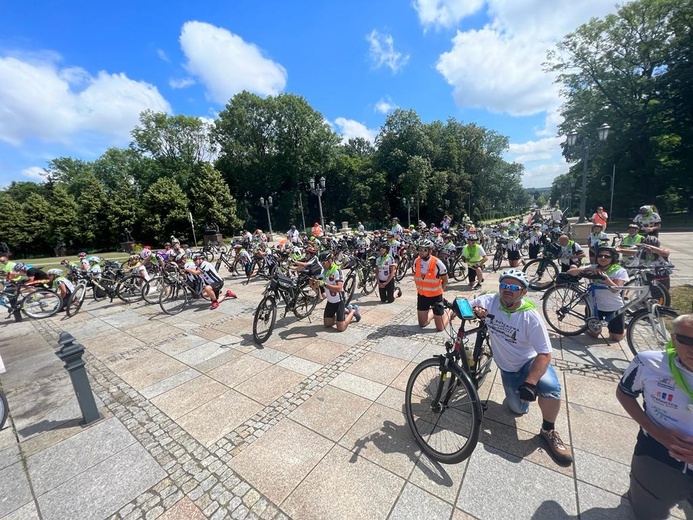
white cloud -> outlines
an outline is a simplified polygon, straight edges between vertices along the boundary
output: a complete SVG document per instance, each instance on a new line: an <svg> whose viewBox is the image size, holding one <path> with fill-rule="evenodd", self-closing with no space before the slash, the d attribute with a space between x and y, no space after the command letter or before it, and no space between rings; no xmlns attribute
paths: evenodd
<svg viewBox="0 0 693 520"><path fill-rule="evenodd" d="M381 34L375 29L365 38L369 43L369 57L374 64L375 68L379 68L383 66L389 67L393 73L396 73L406 65L409 59L409 55L404 55L394 49L394 40L392 36L388 34Z"/></svg>
<svg viewBox="0 0 693 520"><path fill-rule="evenodd" d="M55 61L23 61L14 57L0 57L0 140L16 146L29 139L72 145L86 133L98 136L109 145L123 145L129 142L130 132L139 120L139 114L146 109L171 113L170 106L153 85L130 79L124 74L111 74L101 71L94 77L82 69L74 67L59 68Z"/></svg>
<svg viewBox="0 0 693 520"><path fill-rule="evenodd" d="M171 78L169 81L169 86L174 89L181 89L186 88L195 84L195 82L191 77L179 78L181 79Z"/></svg>
<svg viewBox="0 0 693 520"><path fill-rule="evenodd" d="M365 139L372 143L373 143L378 132L378 129L369 129L363 124L357 121L340 117L335 119L334 126L338 129L336 130L343 138L345 142L352 138L360 137Z"/></svg>
<svg viewBox="0 0 693 520"><path fill-rule="evenodd" d="M170 60L166 53L163 49L158 48L157 50L157 54L160 59L168 63L170 62Z"/></svg>
<svg viewBox="0 0 693 520"><path fill-rule="evenodd" d="M46 180L46 171L42 168L37 166L33 166L23 169L21 172L22 176L26 177L33 181L37 181L42 182Z"/></svg>
<svg viewBox="0 0 693 520"><path fill-rule="evenodd" d="M284 89L287 79L287 72L285 68L268 58L264 57L262 51L254 44L245 42L241 37L226 30L210 24L190 20L183 25L180 37L180 45L188 61L184 66L188 73L197 78L205 85L208 98L216 103L224 105L236 94L244 90L250 91L260 95L277 95Z"/></svg>
<svg viewBox="0 0 693 520"><path fill-rule="evenodd" d="M380 112L378 113L386 114L392 111L397 108L397 105L393 103L391 99L389 97L379 100L375 105L375 111Z"/></svg>
<svg viewBox="0 0 693 520"><path fill-rule="evenodd" d="M543 161L551 159L555 159L561 155L560 143L562 139L559 137L550 137L539 140L526 142L519 144L510 144L507 154L513 162L523 163Z"/></svg>
<svg viewBox="0 0 693 520"><path fill-rule="evenodd" d="M484 108L492 112L525 115L554 110L561 105L557 85L553 84L554 76L543 72L542 63L546 61L546 53L566 34L595 16L601 17L616 10L615 4L601 0L556 0L549 2L542 0L487 0L490 22L480 30L458 31L452 42L452 49L440 56L436 68L453 88L453 95L458 106Z"/></svg>
<svg viewBox="0 0 693 520"><path fill-rule="evenodd" d="M449 28L455 26L464 18L475 13L484 6L484 0L414 0L414 7L418 14L420 23L426 28L433 26L440 28Z"/></svg>
<svg viewBox="0 0 693 520"><path fill-rule="evenodd" d="M557 176L567 173L570 167L564 162L556 162L537 166L525 170L522 181L523 186L527 188L537 188L550 187Z"/></svg>

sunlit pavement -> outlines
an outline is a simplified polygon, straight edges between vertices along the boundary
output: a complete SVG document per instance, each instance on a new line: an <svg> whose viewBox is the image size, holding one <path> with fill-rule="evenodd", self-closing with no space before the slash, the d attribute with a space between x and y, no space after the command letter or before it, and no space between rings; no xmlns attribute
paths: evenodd
<svg viewBox="0 0 693 520"><path fill-rule="evenodd" d="M391 305L380 305L375 295L357 297L364 318L343 333L323 329L322 303L311 318L299 321L280 312L276 330L262 348L252 342L252 316L265 285L259 279L247 285L228 277L226 284L239 298L225 301L215 311L202 301L174 317L164 315L157 306L89 301L75 318L0 323L0 352L9 371L1 377L13 415L0 436L0 518L24 519L135 518L279 518L312 519L339 518L486 518L630 518L632 514L627 498L629 464L637 429L614 398L616 384L631 355L626 345L582 336L568 339L551 333L556 367L563 386L565 403L556 426L565 442L572 444L575 464L564 468L554 462L537 436L542 419L535 405L525 417L516 417L503 409L502 388L494 372L480 390L487 405L481 441L468 461L452 466L436 464L421 456L406 426L403 410L405 384L413 367L421 360L442 351L445 334L416 326L414 285L410 275L402 282L403 296ZM88 372L102 419L85 428L80 425L81 414L68 376L54 352L59 331L68 331L85 347ZM677 266L672 285L693 282L692 233L666 233L660 236ZM451 283L446 297L471 294L466 284ZM496 288L497 273L488 273L483 289ZM539 304L540 292L529 296Z"/></svg>

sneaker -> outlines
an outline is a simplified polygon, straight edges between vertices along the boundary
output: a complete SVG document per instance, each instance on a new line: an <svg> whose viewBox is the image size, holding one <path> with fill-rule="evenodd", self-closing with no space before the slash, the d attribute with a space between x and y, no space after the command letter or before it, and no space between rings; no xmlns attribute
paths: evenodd
<svg viewBox="0 0 693 520"><path fill-rule="evenodd" d="M397 287L396 290L396 297L399 298L402 296L402 291L400 287Z"/></svg>
<svg viewBox="0 0 693 520"><path fill-rule="evenodd" d="M361 314L357 305L353 305L352 308L355 312L354 313L354 318L356 322L359 322L361 319Z"/></svg>
<svg viewBox="0 0 693 520"><path fill-rule="evenodd" d="M474 290L479 289L483 286L482 285L480 282L477 282L475 286L473 288Z"/></svg>
<svg viewBox="0 0 693 520"><path fill-rule="evenodd" d="M213 310L219 307L219 302L215 300L211 304L211 309Z"/></svg>
<svg viewBox="0 0 693 520"><path fill-rule="evenodd" d="M351 310L353 307L353 305L349 304L347 305L346 305L345 309L347 312Z"/></svg>
<svg viewBox="0 0 693 520"><path fill-rule="evenodd" d="M573 462L573 456L572 458L570 447L564 444L558 433L555 429L549 431L542 429L540 431L540 435L548 445L549 451L557 462L563 464L569 464Z"/></svg>
<svg viewBox="0 0 693 520"><path fill-rule="evenodd" d="M230 290L227 290L226 293L226 297L229 298L237 298L237 295Z"/></svg>

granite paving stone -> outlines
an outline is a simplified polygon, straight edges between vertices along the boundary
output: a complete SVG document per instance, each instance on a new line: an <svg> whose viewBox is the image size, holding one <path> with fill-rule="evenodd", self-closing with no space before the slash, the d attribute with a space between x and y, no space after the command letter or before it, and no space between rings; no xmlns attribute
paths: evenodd
<svg viewBox="0 0 693 520"><path fill-rule="evenodd" d="M151 399L183 384L199 376L200 372L192 368L190 368L163 380L160 381L148 387L141 389L140 392L144 397L151 400Z"/></svg>
<svg viewBox="0 0 693 520"><path fill-rule="evenodd" d="M348 350L348 346L322 339L318 339L302 349L298 351L295 355L313 362L325 365L328 364Z"/></svg>
<svg viewBox="0 0 693 520"><path fill-rule="evenodd" d="M257 401L267 405L271 403L290 389L302 381L303 381L305 376L294 371L277 366L270 366L258 374L238 385L234 387L235 390Z"/></svg>
<svg viewBox="0 0 693 520"><path fill-rule="evenodd" d="M243 382L271 366L272 364L248 355L244 355L208 372L209 376L230 387L233 387Z"/></svg>
<svg viewBox="0 0 693 520"><path fill-rule="evenodd" d="M630 471L630 464L625 464L604 458L603 456L594 454L577 449L574 450L575 464L575 472L578 480L598 487L613 494L622 495L626 493L629 487Z"/></svg>
<svg viewBox="0 0 693 520"><path fill-rule="evenodd" d="M229 348L212 341L206 343L176 354L173 354L173 357L185 364L192 366L198 365L199 364L223 353Z"/></svg>
<svg viewBox="0 0 693 520"><path fill-rule="evenodd" d="M408 364L406 361L374 352L368 352L348 368L346 372L386 385L390 384Z"/></svg>
<svg viewBox="0 0 693 520"><path fill-rule="evenodd" d="M607 459L629 465L635 444L638 430L638 426L632 419L569 403L572 445L576 448L597 455ZM608 423L608 428L594 427ZM613 432L620 432L616 436Z"/></svg>
<svg viewBox="0 0 693 520"><path fill-rule="evenodd" d="M258 348L250 353L251 356L258 358L273 364L277 363L282 360L288 357L287 353L282 351L267 347Z"/></svg>
<svg viewBox="0 0 693 520"><path fill-rule="evenodd" d="M577 482L578 492L580 499L580 511L581 517L585 517L591 519L616 520L631 520L633 517L633 512L629 501L624 497L620 495L611 493L600 488L583 482Z"/></svg>
<svg viewBox="0 0 693 520"><path fill-rule="evenodd" d="M196 409L227 391L228 387L205 375L200 376L190 380L152 399L151 402L170 417L176 419L181 416Z"/></svg>
<svg viewBox="0 0 693 520"><path fill-rule="evenodd" d="M295 356L291 356L286 357L277 363L277 365L282 367L304 375L304 376L308 376L316 372L321 369L323 365Z"/></svg>
<svg viewBox="0 0 693 520"><path fill-rule="evenodd" d="M407 483L392 511L388 520L402 520L432 518L449 518L452 512L452 505L443 501L410 483Z"/></svg>
<svg viewBox="0 0 693 520"><path fill-rule="evenodd" d="M409 477L409 482L425 490L450 504L454 504L466 471L469 458L457 464L442 464L429 458L425 455L421 455Z"/></svg>
<svg viewBox="0 0 693 520"><path fill-rule="evenodd" d="M32 501L32 496L24 470L22 462L17 462L0 470L0 517L11 513Z"/></svg>
<svg viewBox="0 0 693 520"><path fill-rule="evenodd" d="M5 516L2 517L2 520L42 520L37 510L34 502L32 501L19 508Z"/></svg>
<svg viewBox="0 0 693 520"><path fill-rule="evenodd" d="M405 338L388 336L382 339L379 344L375 345L372 349L372 351L408 361L412 361L417 356L424 346L424 344L420 342Z"/></svg>
<svg viewBox="0 0 693 520"><path fill-rule="evenodd" d="M387 387L385 385L351 374L345 372L340 374L330 382L330 384L337 387L361 396L371 400L375 400L384 392Z"/></svg>

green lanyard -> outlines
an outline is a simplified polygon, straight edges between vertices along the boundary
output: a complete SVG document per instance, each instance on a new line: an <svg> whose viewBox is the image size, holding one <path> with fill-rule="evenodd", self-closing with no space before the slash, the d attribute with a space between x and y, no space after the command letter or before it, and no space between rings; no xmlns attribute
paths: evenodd
<svg viewBox="0 0 693 520"><path fill-rule="evenodd" d="M676 352L671 339L666 346L666 351L668 359L668 364L676 385L687 393L691 402L693 403L693 390L688 385L682 373L675 363ZM693 410L693 404L688 405L689 410Z"/></svg>

